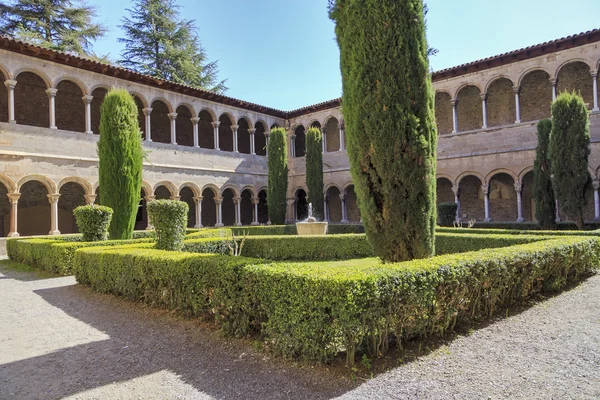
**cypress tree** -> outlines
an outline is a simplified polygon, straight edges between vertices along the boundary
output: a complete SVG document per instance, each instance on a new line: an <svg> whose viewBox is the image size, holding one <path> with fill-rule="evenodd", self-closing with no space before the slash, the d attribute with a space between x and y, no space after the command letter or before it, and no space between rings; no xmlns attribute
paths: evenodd
<svg viewBox="0 0 600 400"><path fill-rule="evenodd" d="M322 135L321 130L315 127L311 127L306 134L306 155L305 159L306 165L306 180L308 191L308 201L312 203L314 216L319 220L324 220L324 204L323 181L323 172Z"/></svg>
<svg viewBox="0 0 600 400"><path fill-rule="evenodd" d="M552 129L550 135L549 152L551 161L550 165L553 186L561 207L575 222L580 230L584 228L583 211L585 204L585 189L589 178L588 167L589 146L590 142L589 119L589 113L581 96L575 93L563 93L552 103Z"/></svg>
<svg viewBox="0 0 600 400"><path fill-rule="evenodd" d="M268 212L271 222L276 225L281 225L285 223L286 209L286 198L288 182L288 165L286 137L286 131L282 128L275 128L271 130L268 145L268 187L267 192Z"/></svg>
<svg viewBox="0 0 600 400"><path fill-rule="evenodd" d="M131 238L139 205L142 179L142 170L143 154L137 116L137 107L132 96L125 89L110 90L101 105L100 138L98 143L99 165L99 184L101 191L101 204L113 208L114 214L110 225L109 234L111 239L127 239Z"/></svg>
<svg viewBox="0 0 600 400"><path fill-rule="evenodd" d="M434 120L434 99L427 55L429 50L425 35L424 5L422 0L336 0L330 2L330 15L336 24L336 34L341 56L340 62L343 88L343 104L350 163L365 229L376 255L384 261L398 261L428 257L434 254L434 239L436 220L436 153L437 135Z"/></svg>
<svg viewBox="0 0 600 400"><path fill-rule="evenodd" d="M537 137L536 158L534 162L534 195L536 207L535 216L539 224L542 229L556 229L556 207L554 191L552 184L550 166L550 161L548 153L548 148L551 129L552 131L552 121L548 119L544 119L539 122L537 126Z"/></svg>

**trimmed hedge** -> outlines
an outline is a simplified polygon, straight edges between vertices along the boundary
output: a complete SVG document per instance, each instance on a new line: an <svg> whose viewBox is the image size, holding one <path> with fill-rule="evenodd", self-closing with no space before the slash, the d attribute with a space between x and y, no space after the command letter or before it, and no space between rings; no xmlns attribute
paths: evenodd
<svg viewBox="0 0 600 400"><path fill-rule="evenodd" d="M162 250L180 251L183 247L183 242L186 235L186 229L189 207L186 202L175 200L155 200L147 204L148 216L154 226L156 234L156 248Z"/></svg>
<svg viewBox="0 0 600 400"><path fill-rule="evenodd" d="M108 229L110 225L113 213L111 208L104 206L98 206L93 204L91 205L80 206L74 209L73 213L76 219L76 222L80 232L82 233L83 241L89 242L94 241L100 241L107 240L108 236Z"/></svg>
<svg viewBox="0 0 600 400"><path fill-rule="evenodd" d="M297 235L297 230L295 224L290 224L288 225L249 226L220 228L210 228L202 229L192 234L188 235L187 239L205 237L221 237L229 235L233 232L237 236L242 236L246 234L249 236L260 236L275 235L279 236L284 235ZM364 233L364 227L360 224L330 224L328 226L328 235L339 234L353 234Z"/></svg>
<svg viewBox="0 0 600 400"><path fill-rule="evenodd" d="M456 220L456 216L458 208L457 203L451 202L442 202L437 205L437 211L441 226L452 226Z"/></svg>
<svg viewBox="0 0 600 400"><path fill-rule="evenodd" d="M473 227L477 229L504 229L527 230L541 230L541 228L537 222L476 222ZM571 221L561 222L556 224L556 230L578 230L577 225ZM585 222L585 230L593 230L600 229L600 223L594 222ZM463 222L463 227L467 227L467 224Z"/></svg>
<svg viewBox="0 0 600 400"><path fill-rule="evenodd" d="M460 228L438 227L437 232L444 233L474 235L528 235L552 237L555 236L595 236L600 235L599 231L554 230L528 230L506 229L488 229L484 228L472 229Z"/></svg>

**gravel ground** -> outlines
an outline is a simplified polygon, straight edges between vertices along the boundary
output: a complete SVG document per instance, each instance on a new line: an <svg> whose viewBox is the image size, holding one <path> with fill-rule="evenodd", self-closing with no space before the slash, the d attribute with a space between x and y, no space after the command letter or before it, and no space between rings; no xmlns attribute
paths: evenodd
<svg viewBox="0 0 600 400"><path fill-rule="evenodd" d="M253 350L247 341L225 339L218 336L214 329L197 321L184 320L163 310L157 310L111 296L101 295L75 284L73 277L56 277L33 272L18 272L0 260L0 399L272 399L514 399L600 399L600 276L593 277L578 287L539 304L517 315L501 320L458 339L428 355L378 376L359 386L323 367L312 368L271 358Z"/></svg>

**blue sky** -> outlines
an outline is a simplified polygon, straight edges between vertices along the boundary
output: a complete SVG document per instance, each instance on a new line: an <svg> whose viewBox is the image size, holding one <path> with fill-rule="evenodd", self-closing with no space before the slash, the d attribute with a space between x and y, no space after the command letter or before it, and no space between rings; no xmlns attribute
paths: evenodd
<svg viewBox="0 0 600 400"><path fill-rule="evenodd" d="M199 36L211 60L218 60L221 78L226 78L229 96L284 110L291 110L341 96L341 82L339 68L339 51L334 39L334 26L327 16L327 0L178 0L183 18L196 20ZM456 0L429 0L428 38L431 45L440 51L431 61L432 69L438 70L572 34L600 27L600 1L595 0ZM98 54L109 54L112 59L118 59L122 45L116 41L121 34L118 24L131 4L128 0L87 0L97 7L100 22L106 25L109 31L106 37L96 42L94 49Z"/></svg>

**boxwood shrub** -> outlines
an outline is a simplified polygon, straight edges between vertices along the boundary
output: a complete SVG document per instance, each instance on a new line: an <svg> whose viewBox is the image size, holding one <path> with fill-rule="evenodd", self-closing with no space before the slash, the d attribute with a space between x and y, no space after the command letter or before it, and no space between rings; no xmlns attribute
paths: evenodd
<svg viewBox="0 0 600 400"><path fill-rule="evenodd" d="M452 226L456 220L456 215L458 207L457 203L451 202L442 202L437 205L437 209L439 221L441 226Z"/></svg>
<svg viewBox="0 0 600 400"><path fill-rule="evenodd" d="M112 219L113 211L110 207L93 205L80 206L74 209L73 213L76 219L77 226L82 234L83 241L87 242L107 240L108 236L108 229Z"/></svg>
<svg viewBox="0 0 600 400"><path fill-rule="evenodd" d="M175 200L155 200L147 204L148 215L155 229L156 235L156 249L179 251L183 248L183 242L185 238L189 207L186 202Z"/></svg>

